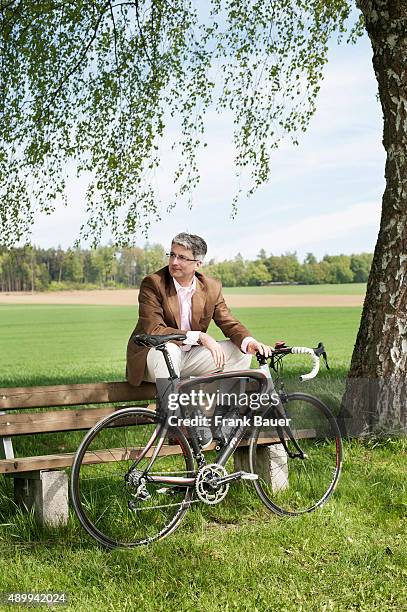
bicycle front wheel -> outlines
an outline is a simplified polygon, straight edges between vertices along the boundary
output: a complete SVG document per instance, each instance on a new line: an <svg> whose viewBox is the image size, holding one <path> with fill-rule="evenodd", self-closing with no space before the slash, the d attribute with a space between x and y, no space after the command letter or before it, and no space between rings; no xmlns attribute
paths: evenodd
<svg viewBox="0 0 407 612"><path fill-rule="evenodd" d="M342 464L342 444L340 432L334 417L325 404L315 397L301 393L294 393L286 396L282 405L292 433L304 455L301 459L298 450L288 435L288 428L282 427L283 444L276 430L263 426L254 430L250 446L250 461L251 471L259 475L258 480L254 482L257 493L268 508L279 514L293 516L312 511L324 504L333 492L338 482ZM273 444L267 445L272 440Z"/></svg>
<svg viewBox="0 0 407 612"><path fill-rule="evenodd" d="M189 507L193 492L192 486L177 487L164 485L157 482L141 482L138 476L144 472L158 443L155 433L159 431L160 425L156 412L141 408L126 408L117 411L102 420L88 432L78 449L72 468L71 481L71 494L73 506L82 525L91 536L105 547L111 548L122 547L126 548L150 543L173 532ZM190 477L194 475L194 463L191 449L183 433L177 428L170 428L163 446L148 473L154 476L181 476ZM128 479L129 471L150 440L152 444L145 457L138 463L135 477Z"/></svg>

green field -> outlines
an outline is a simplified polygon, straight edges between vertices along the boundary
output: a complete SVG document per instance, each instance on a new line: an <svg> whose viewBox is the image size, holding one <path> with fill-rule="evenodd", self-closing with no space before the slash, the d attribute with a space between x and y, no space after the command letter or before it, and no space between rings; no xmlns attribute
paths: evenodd
<svg viewBox="0 0 407 612"><path fill-rule="evenodd" d="M281 518L268 512L249 487L235 486L221 506L194 506L173 535L149 548L110 552L101 549L84 534L73 515L65 528L44 530L38 527L32 517L21 512L14 506L10 479L0 477L0 591L65 591L71 601L66 610L175 611L207 612L218 611L341 611L401 610L406 608L405 584L406 578L406 443L401 440L373 441L347 443L343 475L334 497L320 511L294 519ZM98 306L1 306L0 311L0 386L123 379L126 341L137 316L133 308ZM267 342L284 339L289 343L315 345L320 339L325 342L333 370L321 372L319 388L340 397L340 389L352 351L360 316L359 308L312 308L270 309L235 309L236 314L252 333ZM42 443L47 452L60 443L57 435L47 435ZM287 371L296 374L308 366L295 362ZM304 391L314 388L304 382ZM75 441L83 434L74 434Z"/></svg>
<svg viewBox="0 0 407 612"><path fill-rule="evenodd" d="M138 317L133 307L108 306L71 306L37 305L25 306L15 305L7 306L1 305L0 310L0 386L56 383L60 381L81 382L96 380L117 380L124 379L126 343ZM331 308L241 308L234 309L234 313L248 328L254 336L270 344L282 339L292 345L316 346L319 340L324 342L333 366L344 368L349 364L359 322L361 309L357 308ZM222 338L221 331L211 324L210 331L217 339Z"/></svg>
<svg viewBox="0 0 407 612"><path fill-rule="evenodd" d="M294 295L298 294L323 295L364 295L366 291L366 283L348 283L346 284L332 284L310 285L284 285L241 287L224 287L224 294L251 294L266 295L270 294L281 295Z"/></svg>

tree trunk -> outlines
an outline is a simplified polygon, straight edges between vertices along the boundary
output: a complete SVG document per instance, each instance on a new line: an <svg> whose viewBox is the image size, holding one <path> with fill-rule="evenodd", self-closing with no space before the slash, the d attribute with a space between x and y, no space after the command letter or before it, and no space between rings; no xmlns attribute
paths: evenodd
<svg viewBox="0 0 407 612"><path fill-rule="evenodd" d="M343 405L352 414L347 423L350 435L406 433L407 313L407 69L407 0L359 0L358 5L364 15L366 27L373 48L373 65L377 80L384 119L383 144L387 155L385 171L386 185L382 203L382 212L379 235L375 249L360 326L353 354Z"/></svg>

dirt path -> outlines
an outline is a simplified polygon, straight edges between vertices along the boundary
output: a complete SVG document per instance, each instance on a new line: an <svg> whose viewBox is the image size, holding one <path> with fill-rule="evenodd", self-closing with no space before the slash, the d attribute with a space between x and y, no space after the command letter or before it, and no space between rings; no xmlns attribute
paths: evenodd
<svg viewBox="0 0 407 612"><path fill-rule="evenodd" d="M72 291L41 293L28 293L22 292L0 293L0 304L54 304L69 305L73 304L94 305L111 305L134 306L138 303L138 290L105 290L83 291ZM226 296L227 303L231 308L246 307L339 307L355 307L363 305L364 295L264 295L231 294Z"/></svg>

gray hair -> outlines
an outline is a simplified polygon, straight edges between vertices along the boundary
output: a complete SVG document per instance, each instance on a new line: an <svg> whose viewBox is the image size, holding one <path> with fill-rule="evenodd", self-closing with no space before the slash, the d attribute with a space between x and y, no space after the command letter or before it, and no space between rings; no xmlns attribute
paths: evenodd
<svg viewBox="0 0 407 612"><path fill-rule="evenodd" d="M174 243L189 249L191 250L195 259L202 260L205 256L207 252L207 245L205 241L199 236L182 232L175 236L172 240L172 244Z"/></svg>

